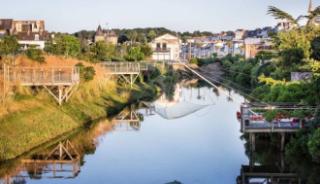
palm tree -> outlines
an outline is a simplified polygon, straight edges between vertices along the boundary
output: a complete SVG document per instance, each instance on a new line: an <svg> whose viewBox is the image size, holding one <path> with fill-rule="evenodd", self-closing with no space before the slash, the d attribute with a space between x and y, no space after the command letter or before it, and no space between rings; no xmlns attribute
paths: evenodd
<svg viewBox="0 0 320 184"><path fill-rule="evenodd" d="M298 18L294 18L293 16L286 12L281 10L278 8L274 6L269 6L268 13L268 14L273 16L275 19L282 20L286 20L290 22L291 24L299 27L298 21L299 23L300 15Z"/></svg>
<svg viewBox="0 0 320 184"><path fill-rule="evenodd" d="M316 18L320 16L320 6L318 6L318 7L313 10L314 11L309 11L309 14L305 16L302 17L307 19L307 24L305 25L310 26L313 24L314 24Z"/></svg>
<svg viewBox="0 0 320 184"><path fill-rule="evenodd" d="M313 10L311 9L313 8L309 8L308 15L301 15L296 18L293 17L293 16L286 12L281 10L278 8L274 6L269 6L268 13L270 15L271 15L277 19L282 20L286 20L290 22L293 25L297 27L300 27L299 22L301 19L306 18L307 20L306 26L308 27L313 25L315 23L315 19L320 16L320 6L319 6Z"/></svg>

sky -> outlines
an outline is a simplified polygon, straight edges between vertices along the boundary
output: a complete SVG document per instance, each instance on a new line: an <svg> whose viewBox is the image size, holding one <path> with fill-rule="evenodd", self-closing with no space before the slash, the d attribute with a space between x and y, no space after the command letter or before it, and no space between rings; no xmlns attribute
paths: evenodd
<svg viewBox="0 0 320 184"><path fill-rule="evenodd" d="M195 30L216 32L234 30L239 28L250 29L267 26L273 26L277 23L271 16L267 15L268 6L272 5L288 12L295 16L306 13L308 6L309 0L0 0L1 11L0 12L0 18L27 19L40 19L45 20L47 31L67 32L72 33L83 29L90 30L95 30L100 23L105 28L125 28L164 27L176 31L195 31ZM320 5L320 0L313 0L314 6Z"/></svg>

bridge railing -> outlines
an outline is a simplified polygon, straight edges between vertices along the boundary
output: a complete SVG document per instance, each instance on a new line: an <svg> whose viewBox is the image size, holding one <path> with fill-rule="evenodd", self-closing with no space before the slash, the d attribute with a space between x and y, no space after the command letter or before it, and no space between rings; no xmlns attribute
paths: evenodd
<svg viewBox="0 0 320 184"><path fill-rule="evenodd" d="M18 83L21 85L26 86L49 85L70 85L75 84L80 82L80 77L79 68L77 67L15 67L10 66L6 67L4 75L7 81L14 83Z"/></svg>
<svg viewBox="0 0 320 184"><path fill-rule="evenodd" d="M141 73L139 72L144 71L148 70L149 66L149 64L144 62L108 62L104 62L100 65L109 72L113 74L124 74L137 73Z"/></svg>

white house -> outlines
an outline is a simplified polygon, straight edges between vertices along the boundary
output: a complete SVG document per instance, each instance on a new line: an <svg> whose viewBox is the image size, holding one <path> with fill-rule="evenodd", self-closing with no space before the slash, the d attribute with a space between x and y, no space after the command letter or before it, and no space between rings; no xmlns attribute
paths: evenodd
<svg viewBox="0 0 320 184"><path fill-rule="evenodd" d="M153 51L152 59L156 61L178 61L180 60L181 40L177 37L170 34L165 34L161 36L154 39L150 44L151 47Z"/></svg>

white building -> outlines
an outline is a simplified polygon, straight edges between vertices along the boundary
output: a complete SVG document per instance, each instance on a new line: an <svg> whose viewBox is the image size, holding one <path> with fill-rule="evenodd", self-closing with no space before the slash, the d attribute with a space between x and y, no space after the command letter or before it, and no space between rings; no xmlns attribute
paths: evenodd
<svg viewBox="0 0 320 184"><path fill-rule="evenodd" d="M181 40L177 37L170 34L166 34L164 35L163 35L154 39L150 44L151 47L153 51L152 59L156 61L178 61L180 60Z"/></svg>

